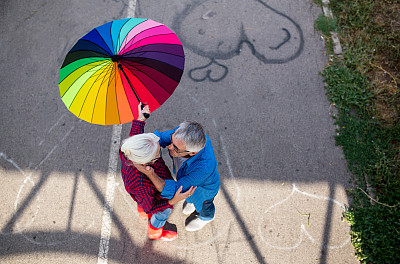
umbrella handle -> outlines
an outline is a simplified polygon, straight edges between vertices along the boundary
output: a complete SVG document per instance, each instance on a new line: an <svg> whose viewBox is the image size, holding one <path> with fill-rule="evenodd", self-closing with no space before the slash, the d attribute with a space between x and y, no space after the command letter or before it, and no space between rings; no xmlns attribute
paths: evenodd
<svg viewBox="0 0 400 264"><path fill-rule="evenodd" d="M150 116L151 115L147 113L143 113L143 115L147 120ZM141 107L142 111L146 105L147 104L142 104Z"/></svg>

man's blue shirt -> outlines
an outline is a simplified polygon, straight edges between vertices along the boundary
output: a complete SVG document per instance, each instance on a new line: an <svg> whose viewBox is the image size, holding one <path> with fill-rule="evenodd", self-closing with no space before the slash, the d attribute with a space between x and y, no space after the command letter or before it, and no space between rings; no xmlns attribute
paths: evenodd
<svg viewBox="0 0 400 264"><path fill-rule="evenodd" d="M206 134L206 146L194 156L185 161L177 173L177 181L171 180L165 180L165 186L161 194L162 197L170 199L172 198L179 187L183 186L183 192L188 190L192 186L197 186L197 188L193 195L187 198L186 201L195 205L197 212L200 212L204 201L214 198L218 192L220 187L220 177L217 168L217 162L210 139ZM178 127L175 129L163 132L154 131L154 134L160 137L159 145L164 148L173 143L172 142L172 135Z"/></svg>

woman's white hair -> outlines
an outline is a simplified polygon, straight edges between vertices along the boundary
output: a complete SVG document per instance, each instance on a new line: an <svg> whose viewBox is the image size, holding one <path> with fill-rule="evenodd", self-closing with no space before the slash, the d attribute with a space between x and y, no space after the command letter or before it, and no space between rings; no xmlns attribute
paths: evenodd
<svg viewBox="0 0 400 264"><path fill-rule="evenodd" d="M125 155L128 159L134 163L140 164L144 164L148 163L155 158L158 149L160 148L159 143L160 138L153 133L144 133L142 134L134 135L124 140L122 145L121 150Z"/></svg>

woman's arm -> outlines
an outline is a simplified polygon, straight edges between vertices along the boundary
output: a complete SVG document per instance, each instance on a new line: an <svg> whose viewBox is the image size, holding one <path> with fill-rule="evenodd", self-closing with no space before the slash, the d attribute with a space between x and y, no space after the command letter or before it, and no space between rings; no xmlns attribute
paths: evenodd
<svg viewBox="0 0 400 264"><path fill-rule="evenodd" d="M156 188L160 193L163 191L165 184L165 180L161 178L157 175L152 167L147 165L139 164L134 164L134 165L139 171L147 176Z"/></svg>

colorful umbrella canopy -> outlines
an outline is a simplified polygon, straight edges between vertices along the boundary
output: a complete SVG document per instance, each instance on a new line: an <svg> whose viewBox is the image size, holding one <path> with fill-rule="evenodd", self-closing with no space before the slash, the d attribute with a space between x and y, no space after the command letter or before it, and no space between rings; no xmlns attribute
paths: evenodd
<svg viewBox="0 0 400 264"><path fill-rule="evenodd" d="M127 19L115 20L94 29L80 39L68 53L60 70L59 83L59 89L62 100L69 110L81 119L94 124L106 125L123 124L131 121L138 116L138 104L141 102L149 105L152 112L165 102L175 90L182 76L184 67L184 53L182 45L175 33L162 24L149 19L129 18Z"/></svg>

